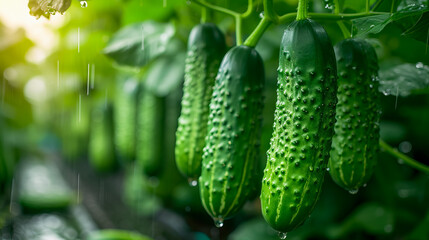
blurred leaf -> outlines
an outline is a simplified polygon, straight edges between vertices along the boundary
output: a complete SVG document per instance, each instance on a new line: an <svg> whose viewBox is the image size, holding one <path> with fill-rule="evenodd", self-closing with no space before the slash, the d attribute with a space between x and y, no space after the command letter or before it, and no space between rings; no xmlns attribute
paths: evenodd
<svg viewBox="0 0 429 240"><path fill-rule="evenodd" d="M128 65L138 67L144 66L151 60L164 53L169 42L175 32L175 29L173 25L168 23L160 23L152 21L146 21L146 22L129 25L119 30L112 38L102 52L113 59L119 64Z"/></svg>
<svg viewBox="0 0 429 240"><path fill-rule="evenodd" d="M372 8L373 11L386 12L390 12L392 9L394 13L395 12L401 2L402 1L395 0L397 1L389 0L377 0L374 4Z"/></svg>
<svg viewBox="0 0 429 240"><path fill-rule="evenodd" d="M379 73L380 79L380 84L379 91L386 95L397 95L405 97L413 93L417 93L429 87L429 67L420 62L415 65L409 63L395 66L385 69L381 69Z"/></svg>
<svg viewBox="0 0 429 240"><path fill-rule="evenodd" d="M429 34L429 12L425 12L415 24L414 26L413 26L403 33L404 36L410 37L422 42L429 44L428 40Z"/></svg>
<svg viewBox="0 0 429 240"><path fill-rule="evenodd" d="M383 235L391 233L393 230L394 219L394 215L392 211L388 209L383 206L376 203L365 203L360 206L344 221L337 227L330 229L329 234L330 238L336 239L340 238L344 238L348 235L354 232L364 231L365 232L374 235Z"/></svg>
<svg viewBox="0 0 429 240"><path fill-rule="evenodd" d="M429 223L429 211L428 211L425 217L421 221L412 231L409 235L404 238L404 239L409 240L424 240L429 238L429 227L428 229Z"/></svg>
<svg viewBox="0 0 429 240"><path fill-rule="evenodd" d="M91 233L87 239L90 240L114 240L112 239L119 240L151 240L153 239L148 237L140 234L136 232L133 232L124 230L108 229L103 229L105 230L101 230Z"/></svg>
<svg viewBox="0 0 429 240"><path fill-rule="evenodd" d="M269 240L276 240L280 239L276 231L271 228L262 218L258 218L260 219L251 220L239 225L237 229L229 236L228 240L244 240L242 239L251 240L262 240L260 239Z"/></svg>
<svg viewBox="0 0 429 240"><path fill-rule="evenodd" d="M165 96L173 90L178 87L183 79L184 73L184 65L186 54L183 50L180 49L180 42L174 41L169 45L169 50L172 54L166 55L159 58L150 66L145 77L145 85L147 88L158 96Z"/></svg>
<svg viewBox="0 0 429 240"><path fill-rule="evenodd" d="M132 0L124 3L124 7L122 17L122 24L127 24L149 20L149 19L157 21L157 20L161 21L173 13L175 9L176 9L182 5L186 6L186 1L180 0L176 0L158 1L154 2L153 0Z"/></svg>

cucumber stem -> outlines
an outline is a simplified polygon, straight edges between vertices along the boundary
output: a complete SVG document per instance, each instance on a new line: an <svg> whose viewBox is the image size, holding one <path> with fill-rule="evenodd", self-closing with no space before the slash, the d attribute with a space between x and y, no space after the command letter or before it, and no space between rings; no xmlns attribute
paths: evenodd
<svg viewBox="0 0 429 240"><path fill-rule="evenodd" d="M429 174L429 166L426 165L421 163L414 159L400 152L392 147L381 139L379 141L380 147L393 156L402 160L409 166L414 168L427 174Z"/></svg>
<svg viewBox="0 0 429 240"><path fill-rule="evenodd" d="M308 9L308 0L299 0L298 5L298 11L297 15L296 20L303 20L308 18L307 7Z"/></svg>
<svg viewBox="0 0 429 240"><path fill-rule="evenodd" d="M264 17L265 17L270 21L277 23L278 19L278 15L275 13L274 9L273 0L263 0L264 12Z"/></svg>
<svg viewBox="0 0 429 240"><path fill-rule="evenodd" d="M272 22L265 17L264 16L255 29L251 34L246 40L244 43L244 45L251 47L255 47L262 36L267 29L268 29Z"/></svg>
<svg viewBox="0 0 429 240"><path fill-rule="evenodd" d="M241 16L242 18L246 18L250 16L253 12L253 8L254 4L253 0L248 0L248 6L246 12L244 12Z"/></svg>

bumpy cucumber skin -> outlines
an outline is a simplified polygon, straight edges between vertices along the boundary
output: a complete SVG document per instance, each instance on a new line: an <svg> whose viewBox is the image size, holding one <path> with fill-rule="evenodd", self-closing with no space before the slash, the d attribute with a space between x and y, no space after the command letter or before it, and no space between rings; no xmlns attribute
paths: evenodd
<svg viewBox="0 0 429 240"><path fill-rule="evenodd" d="M200 194L203 205L206 210L215 220L220 222L231 217L239 211L244 204L254 193L258 184L256 183L259 154L259 145L262 119L263 101L262 93L264 84L264 68L262 59L255 49L245 46L238 46L231 49L225 56L221 64L216 80L210 106L210 112L208 126L208 132L202 160L202 172L199 180Z"/></svg>
<svg viewBox="0 0 429 240"><path fill-rule="evenodd" d="M334 51L329 38L322 26L311 20L307 19L292 22L285 31L281 42L278 76L277 98L273 130L267 162L262 183L261 204L264 219L275 229L282 232L288 232L294 229L305 221L312 211L319 197L330 153L332 137L334 132L337 83L337 75Z"/></svg>
<svg viewBox="0 0 429 240"><path fill-rule="evenodd" d="M148 176L158 176L162 170L163 163L162 159L163 153L164 127L165 98L157 96L142 86L140 90L139 96L137 117L136 158L144 174Z"/></svg>
<svg viewBox="0 0 429 240"><path fill-rule="evenodd" d="M182 174L190 179L196 179L200 176L202 155L207 131L207 126L209 111L209 105L217 72L221 61L226 49L225 39L222 32L218 29L216 25L211 23L206 23L195 26L191 32L188 44L188 49L185 66L185 80L183 89L183 93L181 114L178 121L178 127L176 133L176 144L175 149L176 163L179 170Z"/></svg>
<svg viewBox="0 0 429 240"><path fill-rule="evenodd" d="M134 161L135 159L136 131L136 119L137 97L138 91L137 82L134 80L127 80L127 81L120 83L118 89L116 93L114 114L115 136L115 144L118 155L120 159L123 164Z"/></svg>
<svg viewBox="0 0 429 240"><path fill-rule="evenodd" d="M356 191L370 179L377 161L379 149L379 122L381 113L380 100L380 95L378 91L379 82L377 78L378 72L378 65L377 56L372 46L362 39L347 39L342 41L335 46L339 78L338 83L338 102L336 112L335 134L333 138L331 156L329 163L331 177L340 186L349 191Z"/></svg>
<svg viewBox="0 0 429 240"><path fill-rule="evenodd" d="M97 106L92 110L91 121L89 145L89 157L91 166L98 172L110 172L116 169L117 165L114 148L114 140L113 117L113 108L111 104L106 104L102 104Z"/></svg>

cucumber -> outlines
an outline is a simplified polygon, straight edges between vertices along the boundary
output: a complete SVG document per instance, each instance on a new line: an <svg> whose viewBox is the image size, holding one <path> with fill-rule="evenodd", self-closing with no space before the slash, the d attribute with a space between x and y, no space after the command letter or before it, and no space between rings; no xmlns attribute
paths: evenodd
<svg viewBox="0 0 429 240"><path fill-rule="evenodd" d="M139 93L137 117L136 158L143 172L148 176L157 176L161 171L163 166L164 136L165 103L165 98L157 96L143 86L142 86Z"/></svg>
<svg viewBox="0 0 429 240"><path fill-rule="evenodd" d="M117 91L116 93L114 107L115 144L118 155L123 164L124 163L131 162L135 160L135 147L136 137L135 133L136 127L136 110L137 104L138 84L136 80L132 79L128 79L118 84Z"/></svg>
<svg viewBox="0 0 429 240"><path fill-rule="evenodd" d="M90 133L89 148L89 157L91 166L98 172L111 172L115 170L118 166L115 155L114 146L113 114L113 108L111 104L102 103L95 107L92 112L91 121Z"/></svg>
<svg viewBox="0 0 429 240"><path fill-rule="evenodd" d="M199 181L200 195L204 207L214 220L217 226L222 226L224 219L230 218L240 210L244 204L255 192L258 185L257 180L257 169L259 158L259 146L263 105L264 68L262 59L255 49L247 46L237 46L228 51L222 61L216 80L210 106L207 138L202 160L202 171Z"/></svg>
<svg viewBox="0 0 429 240"><path fill-rule="evenodd" d="M191 32L188 43L188 50L185 65L185 80L183 89L183 93L181 114L178 121L178 127L176 133L176 142L175 151L176 163L179 170L191 182L195 180L200 176L201 168L202 153L205 143L205 139L207 132L207 126L209 111L209 105L217 72L226 48L225 39L223 33L219 30L215 24L209 23L196 25Z"/></svg>
<svg viewBox="0 0 429 240"><path fill-rule="evenodd" d="M370 179L375 167L379 150L379 122L381 113L380 100L380 95L378 91L379 82L377 78L378 72L378 62L376 53L372 46L364 40L360 39L347 39L338 43L335 47L339 77L338 84L338 103L336 111L336 115L335 134L332 143L331 157L329 163L331 177L337 184L352 193L356 193L358 189Z"/></svg>
<svg viewBox="0 0 429 240"><path fill-rule="evenodd" d="M330 153L332 137L334 132L337 83L337 72L334 51L330 39L322 26L312 20L306 19L292 22L285 31L281 42L278 75L277 98L272 136L267 154L267 162L262 182L261 199L261 205L264 218L273 228L281 232L288 232L296 228L306 220L312 211L319 197Z"/></svg>

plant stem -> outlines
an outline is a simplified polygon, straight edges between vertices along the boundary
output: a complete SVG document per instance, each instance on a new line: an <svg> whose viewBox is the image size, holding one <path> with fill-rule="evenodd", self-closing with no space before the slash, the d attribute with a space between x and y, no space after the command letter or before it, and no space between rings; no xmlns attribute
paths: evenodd
<svg viewBox="0 0 429 240"><path fill-rule="evenodd" d="M206 7L202 7L201 16L201 23L205 23L207 22L207 18L208 12L207 14L208 9Z"/></svg>
<svg viewBox="0 0 429 240"><path fill-rule="evenodd" d="M278 15L275 13L273 4L273 0L263 0L264 12L264 17L268 18L266 19L275 23L279 22L278 21Z"/></svg>
<svg viewBox="0 0 429 240"><path fill-rule="evenodd" d="M236 31L236 43L237 47L238 45L242 45L243 44L242 35L242 17L240 15L235 17Z"/></svg>
<svg viewBox="0 0 429 240"><path fill-rule="evenodd" d="M210 3L205 2L207 1L201 0L193 0L191 1L202 6L213 10L216 11L229 15L235 17L240 16L240 14L236 12L226 8L220 7Z"/></svg>
<svg viewBox="0 0 429 240"><path fill-rule="evenodd" d="M253 0L248 0L248 6L246 12L244 12L241 16L243 19L249 17L253 12L254 3Z"/></svg>
<svg viewBox="0 0 429 240"><path fill-rule="evenodd" d="M352 37L351 36L350 31L346 28L345 24L341 21L337 21L337 24L342 32L343 35L345 39L348 38Z"/></svg>
<svg viewBox="0 0 429 240"><path fill-rule="evenodd" d="M366 12L368 13L370 9L369 8L370 4L370 0L366 0Z"/></svg>
<svg viewBox="0 0 429 240"><path fill-rule="evenodd" d="M299 0L298 5L298 11L297 15L296 20L303 20L308 18L307 10L308 6L308 0Z"/></svg>
<svg viewBox="0 0 429 240"><path fill-rule="evenodd" d="M308 13L308 17L312 19L335 20L333 21L342 20L349 20L357 18L375 15L386 14L383 12L370 12L368 13L353 13L349 14L343 13L338 14L326 13ZM279 23L285 23L293 21L297 16L297 13L289 13L279 17Z"/></svg>
<svg viewBox="0 0 429 240"><path fill-rule="evenodd" d="M429 166L426 165L419 162L412 158L411 158L404 154L400 153L400 152L389 145L381 139L380 139L379 143L381 148L382 148L387 152L393 156L402 160L409 166L414 168L427 174L429 174Z"/></svg>
<svg viewBox="0 0 429 240"><path fill-rule="evenodd" d="M340 7L339 0L334 0L334 12L335 14L339 14L341 11Z"/></svg>
<svg viewBox="0 0 429 240"><path fill-rule="evenodd" d="M264 16L255 29L251 34L246 40L244 43L244 45L251 47L255 47L258 42L262 36L263 34L268 28L271 25L272 21L271 21L265 17Z"/></svg>

